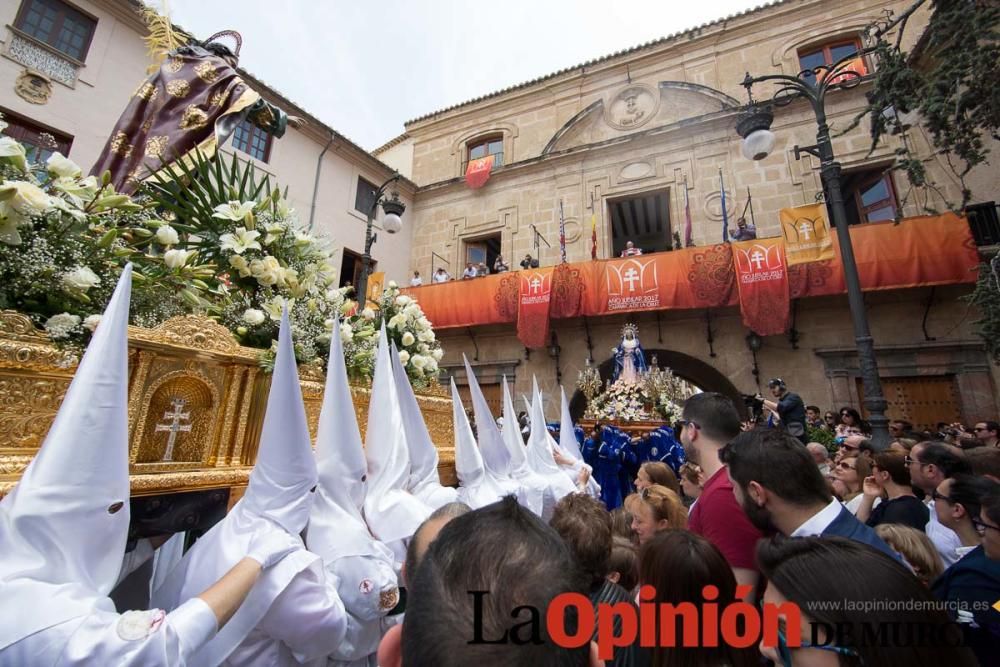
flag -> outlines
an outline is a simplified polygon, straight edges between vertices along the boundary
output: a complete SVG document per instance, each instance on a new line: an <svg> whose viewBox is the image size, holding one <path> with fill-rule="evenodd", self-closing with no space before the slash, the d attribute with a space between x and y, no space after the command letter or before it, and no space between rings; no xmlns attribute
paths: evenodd
<svg viewBox="0 0 1000 667"><path fill-rule="evenodd" d="M469 160L465 177L467 184L470 188L475 189L483 186L489 178L494 162L494 157L492 154L482 158Z"/></svg>
<svg viewBox="0 0 1000 667"><path fill-rule="evenodd" d="M722 242L725 243L729 242L728 233L728 219L726 197L722 172L721 168L719 171L720 181L720 192L723 228L722 231Z"/></svg>
<svg viewBox="0 0 1000 667"><path fill-rule="evenodd" d="M563 204L561 199L560 201L560 210L559 233L559 238L561 257L561 263L567 263L566 243L565 228L565 223L563 211Z"/></svg>
<svg viewBox="0 0 1000 667"><path fill-rule="evenodd" d="M779 215L788 266L812 262L831 260L835 258L829 223L826 216L826 204L820 203L781 209Z"/></svg>
<svg viewBox="0 0 1000 667"><path fill-rule="evenodd" d="M684 187L685 193L685 247L689 247L693 245L692 234L692 222L690 210L688 190L686 180Z"/></svg>
<svg viewBox="0 0 1000 667"><path fill-rule="evenodd" d="M591 243L591 258L596 261L598 252L597 245L596 215L596 211L592 211L591 228L592 226Z"/></svg>

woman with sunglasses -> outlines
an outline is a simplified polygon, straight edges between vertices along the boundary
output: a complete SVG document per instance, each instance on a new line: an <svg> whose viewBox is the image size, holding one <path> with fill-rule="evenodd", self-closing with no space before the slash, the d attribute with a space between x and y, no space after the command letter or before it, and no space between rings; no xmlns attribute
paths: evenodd
<svg viewBox="0 0 1000 667"><path fill-rule="evenodd" d="M934 583L932 591L938 598L949 603L949 612L962 628L966 644L976 653L982 665L996 665L997 647L1000 642L1000 614L994 606L1000 597L1000 483L979 498L981 505L978 516L972 517L972 523L982 537L982 543L945 571Z"/></svg>
<svg viewBox="0 0 1000 667"><path fill-rule="evenodd" d="M966 474L959 474L945 480L931 493L939 522L956 533L961 541L962 546L955 548L955 554L959 560L982 543L982 536L974 524L974 519L978 519L981 509L981 498L1000 485L990 479Z"/></svg>
<svg viewBox="0 0 1000 667"><path fill-rule="evenodd" d="M856 515L863 500L862 487L864 479L871 474L870 460L865 456L851 455L843 458L837 463L832 472L831 476L842 483L847 490L842 500L849 511ZM873 506L877 506L877 501Z"/></svg>
<svg viewBox="0 0 1000 667"><path fill-rule="evenodd" d="M862 500L855 515L861 521L872 527L886 523L907 525L923 532L929 519L929 510L915 495L912 489L908 468L905 463L905 455L894 451L882 451L875 454L870 476L864 477ZM875 507L874 502L881 497L884 501Z"/></svg>
<svg viewBox="0 0 1000 667"><path fill-rule="evenodd" d="M660 531L687 527L687 511L678 495L670 489L660 485L652 485L626 498L625 508L633 514L632 529L640 545L647 541Z"/></svg>
<svg viewBox="0 0 1000 667"><path fill-rule="evenodd" d="M801 615L799 646L790 646L787 619L779 610L778 646L774 647L760 646L761 652L780 667L941 667L972 667L978 663L970 650L960 647L961 632L940 609L931 593L903 566L888 556L859 542L839 537L776 538L758 543L757 556L761 571L768 581L763 600L765 604L779 605L788 602L798 605ZM854 605L816 605L816 601L838 601L851 600ZM834 636L827 634L834 628L839 629ZM919 642L921 629L926 640Z"/></svg>
<svg viewBox="0 0 1000 667"><path fill-rule="evenodd" d="M835 432L835 436L839 438L845 438L849 435L856 433L863 433L865 429L860 415L857 410L849 407L845 407L840 410L840 422L836 427Z"/></svg>

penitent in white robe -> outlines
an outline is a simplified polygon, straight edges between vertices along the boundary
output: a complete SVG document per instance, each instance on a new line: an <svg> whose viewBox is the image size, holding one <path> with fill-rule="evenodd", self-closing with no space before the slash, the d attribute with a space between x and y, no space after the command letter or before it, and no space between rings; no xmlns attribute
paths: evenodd
<svg viewBox="0 0 1000 667"><path fill-rule="evenodd" d="M193 653L216 633L217 623L215 615L200 597L189 600L168 615L158 610L117 613L109 597L95 602L95 608L89 615L68 620L24 638L0 651L0 667L91 667L95 666L178 667L196 664L189 661ZM39 590L40 597L46 593L51 596L55 592Z"/></svg>

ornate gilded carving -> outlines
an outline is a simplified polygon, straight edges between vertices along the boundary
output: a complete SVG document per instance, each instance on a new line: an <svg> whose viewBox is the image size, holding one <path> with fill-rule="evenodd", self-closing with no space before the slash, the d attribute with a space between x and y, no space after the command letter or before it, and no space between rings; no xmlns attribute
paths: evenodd
<svg viewBox="0 0 1000 667"><path fill-rule="evenodd" d="M0 373L0 396L3 402L3 407L0 411L0 447L19 449L29 448L34 449L40 446L53 420L71 381L68 377L63 379L47 378Z"/></svg>
<svg viewBox="0 0 1000 667"><path fill-rule="evenodd" d="M240 346L230 331L213 320L195 315L172 317L151 330L137 327L130 327L129 334L130 340L177 347L188 348L208 352L220 352L256 363L258 353L254 350Z"/></svg>
<svg viewBox="0 0 1000 667"><path fill-rule="evenodd" d="M52 92L52 83L49 77L39 72L29 69L25 69L17 78L15 84L15 92L23 99L30 103L42 105L47 103L51 96Z"/></svg>

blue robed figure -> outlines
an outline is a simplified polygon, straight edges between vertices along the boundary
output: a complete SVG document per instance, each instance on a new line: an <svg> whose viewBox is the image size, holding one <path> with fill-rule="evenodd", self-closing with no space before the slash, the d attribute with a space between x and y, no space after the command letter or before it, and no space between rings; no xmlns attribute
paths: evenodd
<svg viewBox="0 0 1000 667"><path fill-rule="evenodd" d="M635 384L640 380L640 373L646 372L647 368L644 352L637 335L637 327L633 324L626 324L623 328L621 341L614 351L615 369L613 379L616 383L620 379L630 384Z"/></svg>
<svg viewBox="0 0 1000 667"><path fill-rule="evenodd" d="M627 439L623 438L618 430L608 426L601 426L585 439L582 453L585 461L593 470L593 476L601 488L601 499L609 511L622 505L624 496L619 479L623 464Z"/></svg>
<svg viewBox="0 0 1000 667"><path fill-rule="evenodd" d="M638 447L638 456L640 464L647 462L661 462L667 464L673 471L675 475L679 475L679 469L686 459L683 447L677 440L673 428L662 426L648 433L648 437L643 438Z"/></svg>

